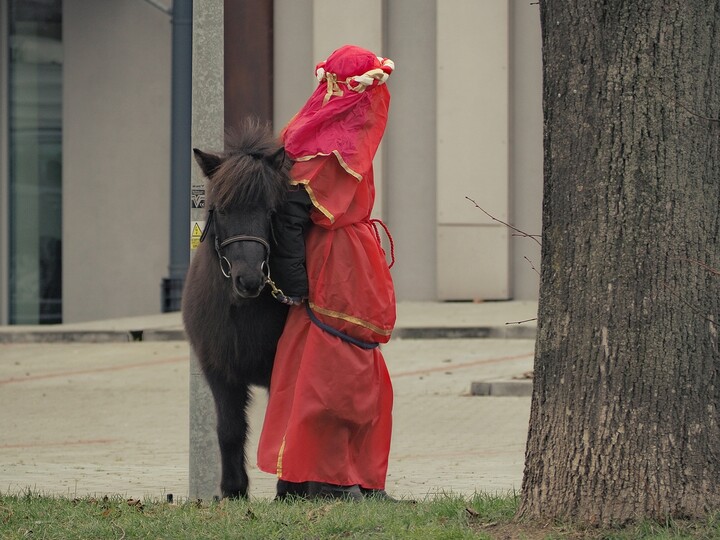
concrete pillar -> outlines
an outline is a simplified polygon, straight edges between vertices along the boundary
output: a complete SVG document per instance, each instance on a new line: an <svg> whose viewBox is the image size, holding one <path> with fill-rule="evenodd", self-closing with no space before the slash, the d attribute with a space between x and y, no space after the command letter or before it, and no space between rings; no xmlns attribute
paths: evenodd
<svg viewBox="0 0 720 540"><path fill-rule="evenodd" d="M274 56L273 120L276 133L280 131L299 110L317 86L317 82L312 71L317 61L314 56L312 32L313 24L313 0L274 0L274 20L273 24L274 42L273 46Z"/></svg>
<svg viewBox="0 0 720 540"><path fill-rule="evenodd" d="M134 0L99 2L83 0L63 0L63 75L62 150L63 322L67 323L159 313L159 285L168 265L169 187L171 26L169 16L145 2Z"/></svg>
<svg viewBox="0 0 720 540"><path fill-rule="evenodd" d="M216 0L195 0L193 6L192 99L192 143L194 147L209 150L218 150L224 147L224 60L223 3ZM190 389L189 497L193 499L211 500L215 495L220 495L220 460L216 432L216 418L213 399L195 356L191 352L190 377ZM199 200L204 202L205 182L199 169L193 162L191 180L191 216L190 231L196 223L202 228L205 209L200 207Z"/></svg>
<svg viewBox="0 0 720 540"><path fill-rule="evenodd" d="M539 6L522 0L511 0L510 5L511 18L510 81L511 118L510 123L510 177L511 223L528 234L540 234L542 227L541 219L543 180L543 123L542 100L542 47ZM540 269L540 247L528 238L511 238L512 298L522 300L537 299L539 291L539 275L533 268Z"/></svg>
<svg viewBox="0 0 720 540"><path fill-rule="evenodd" d="M471 0L443 0L437 2L437 253L438 298L448 300L481 299L509 299L509 230L486 216L464 198L470 197L496 218L507 221L509 208L508 134L509 126L509 74L509 10L507 2L478 2Z"/></svg>
<svg viewBox="0 0 720 540"><path fill-rule="evenodd" d="M387 4L387 33L386 54L395 62L396 68L388 82L391 93L390 115L384 139L384 145L387 151L385 163L386 213L384 217L392 233L395 243L396 263L392 269L397 297L403 300L423 301L436 300L436 222L434 218L436 211L436 32L436 0L393 0Z"/></svg>

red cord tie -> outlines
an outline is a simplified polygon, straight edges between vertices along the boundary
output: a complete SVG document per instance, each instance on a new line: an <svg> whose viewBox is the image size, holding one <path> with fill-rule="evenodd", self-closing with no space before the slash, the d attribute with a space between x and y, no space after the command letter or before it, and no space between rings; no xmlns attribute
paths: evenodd
<svg viewBox="0 0 720 540"><path fill-rule="evenodd" d="M391 268L395 263L394 242L389 230L385 223L379 219L370 219L369 221L373 227L378 244L380 245L383 252L385 255L385 251L382 247L382 243L380 235L378 228L378 224L382 227L390 243L391 261L388 267Z"/></svg>

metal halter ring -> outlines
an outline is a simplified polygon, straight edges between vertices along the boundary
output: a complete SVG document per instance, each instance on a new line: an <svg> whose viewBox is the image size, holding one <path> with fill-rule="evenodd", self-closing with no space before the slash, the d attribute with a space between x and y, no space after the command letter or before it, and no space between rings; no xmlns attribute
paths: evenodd
<svg viewBox="0 0 720 540"><path fill-rule="evenodd" d="M221 271L226 278L231 278L231 272L230 274L232 267L230 261L224 256L220 255L219 260ZM227 265L227 271L226 271L223 263L224 261Z"/></svg>
<svg viewBox="0 0 720 540"><path fill-rule="evenodd" d="M266 281L266 282L270 280L270 269L269 264L267 260L264 260L261 264L261 272L265 275Z"/></svg>

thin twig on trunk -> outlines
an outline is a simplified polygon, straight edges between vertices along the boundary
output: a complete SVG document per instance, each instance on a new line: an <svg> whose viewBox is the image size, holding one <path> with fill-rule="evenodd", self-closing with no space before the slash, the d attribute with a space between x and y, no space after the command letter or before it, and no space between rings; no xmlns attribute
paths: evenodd
<svg viewBox="0 0 720 540"><path fill-rule="evenodd" d="M512 225L505 222L495 217L479 206L477 202L470 197L466 196L465 198L474 204L474 205L491 219L506 226L511 229L517 232L520 236L532 239L534 241L539 245L541 245L541 241L537 239L539 235L532 235L525 232Z"/></svg>

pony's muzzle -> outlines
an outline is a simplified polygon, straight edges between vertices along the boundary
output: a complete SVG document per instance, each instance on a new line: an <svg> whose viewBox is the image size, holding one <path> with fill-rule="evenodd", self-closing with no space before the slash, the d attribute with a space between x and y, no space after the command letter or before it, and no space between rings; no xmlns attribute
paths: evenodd
<svg viewBox="0 0 720 540"><path fill-rule="evenodd" d="M238 272L232 276L232 283L234 292L239 296L245 298L255 298L260 294L266 283L266 275L261 271L256 271L252 272L247 271L243 272Z"/></svg>

